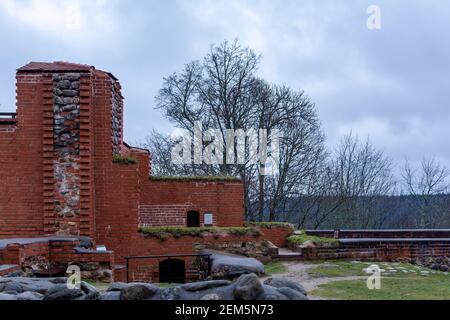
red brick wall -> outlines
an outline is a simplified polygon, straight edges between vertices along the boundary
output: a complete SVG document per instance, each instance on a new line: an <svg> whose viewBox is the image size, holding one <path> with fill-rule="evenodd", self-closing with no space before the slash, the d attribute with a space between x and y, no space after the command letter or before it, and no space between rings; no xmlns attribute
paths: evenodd
<svg viewBox="0 0 450 320"><path fill-rule="evenodd" d="M144 179L141 187L140 204L143 209L141 213L145 215L148 219L149 212L143 210L151 206L158 206L162 208L166 207L167 209L174 204L181 208L183 205L186 209L184 216L189 211L198 211L201 215L202 222L204 213L212 213L214 225L221 227L225 227L242 226L244 222L244 213L243 200L244 196L242 183L238 182L204 181L156 181ZM183 216L179 210L176 218L182 221ZM174 213L171 208L167 213ZM182 222L180 226L186 225Z"/></svg>
<svg viewBox="0 0 450 320"><path fill-rule="evenodd" d="M286 248L288 245L287 238L294 232L293 228L285 227L269 227L265 228L261 228L261 231L263 235L262 238L271 242L276 246L280 248Z"/></svg>
<svg viewBox="0 0 450 320"><path fill-rule="evenodd" d="M205 212L212 212L216 226L243 226L243 185L238 182L206 181L153 181L149 179L150 165L148 152L121 145L121 152L128 153L137 159L139 163L132 165L113 164L112 160L113 150L113 124L112 106L114 86L120 109L115 111L121 124L123 117L120 84L109 74L93 69L81 73L79 94L80 106L79 124L80 154L77 158L80 192L79 215L70 219L59 217L55 211L56 194L54 168L55 152L54 145L53 118L54 88L53 73L23 71L17 74L17 102L18 126L0 125L0 237L22 237L56 233L67 230L71 233L90 236L99 244L105 244L121 258L134 252L142 243L137 231L140 220L140 208L142 215L141 220L162 224L165 217L168 224L184 225L185 213L190 210L200 211L202 217ZM179 252L184 253L192 251L192 242L184 246L168 247L168 253ZM145 246L137 251L144 253L158 252L161 245L153 246L144 241ZM123 132L121 127L118 140L122 143ZM61 229L66 223L70 229Z"/></svg>
<svg viewBox="0 0 450 320"><path fill-rule="evenodd" d="M140 205L139 210L139 224L147 226L186 226L186 213L188 210L189 206L185 205Z"/></svg>
<svg viewBox="0 0 450 320"><path fill-rule="evenodd" d="M43 146L42 142L43 132L43 92L44 88L42 74L17 74L17 106L18 118L17 129L11 133L0 130L0 237L7 238L22 236L39 235L44 233L43 222L44 218L43 213Z"/></svg>

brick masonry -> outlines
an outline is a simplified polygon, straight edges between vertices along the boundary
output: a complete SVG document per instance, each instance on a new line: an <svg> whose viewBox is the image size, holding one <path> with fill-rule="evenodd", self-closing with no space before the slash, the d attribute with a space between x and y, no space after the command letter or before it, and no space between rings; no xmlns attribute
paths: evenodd
<svg viewBox="0 0 450 320"><path fill-rule="evenodd" d="M120 83L112 74L98 70L91 66L60 62L50 63L31 63L17 70L17 123L0 122L0 238L32 237L46 235L74 235L89 236L98 244L105 244L109 249L114 250L119 262L140 245L142 253L161 252L159 248L141 239L138 230L139 224L185 226L187 211L199 211L203 225L205 213L213 213L213 226L228 227L243 225L243 185L238 181L157 181L150 178L150 154L145 150L131 147L123 142L123 100ZM113 163L113 156L118 153L136 158L137 164L126 165ZM193 243L188 243L189 249L191 253Z"/></svg>

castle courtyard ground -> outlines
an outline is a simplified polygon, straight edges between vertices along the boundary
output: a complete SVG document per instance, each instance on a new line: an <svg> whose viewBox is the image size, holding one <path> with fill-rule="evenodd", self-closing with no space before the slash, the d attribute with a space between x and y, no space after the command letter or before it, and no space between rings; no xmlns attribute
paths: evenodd
<svg viewBox="0 0 450 320"><path fill-rule="evenodd" d="M284 268L276 267L282 271L271 274L278 277L284 277L302 284L308 292L309 298L313 300L421 300L450 300L450 275L446 272L437 271L410 264L385 262L335 261L327 261L303 262L282 262ZM364 269L373 264L379 265L382 271L381 284L381 290L368 290L366 284L368 276Z"/></svg>

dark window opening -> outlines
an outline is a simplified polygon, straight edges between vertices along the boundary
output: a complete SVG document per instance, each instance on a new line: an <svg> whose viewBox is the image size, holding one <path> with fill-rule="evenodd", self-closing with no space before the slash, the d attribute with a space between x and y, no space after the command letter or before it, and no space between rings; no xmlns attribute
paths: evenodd
<svg viewBox="0 0 450 320"><path fill-rule="evenodd" d="M159 262L159 283L185 283L185 263L183 260L175 259L166 259L166 260Z"/></svg>
<svg viewBox="0 0 450 320"><path fill-rule="evenodd" d="M196 211L189 211L187 214L187 227L191 228L200 227L200 213Z"/></svg>

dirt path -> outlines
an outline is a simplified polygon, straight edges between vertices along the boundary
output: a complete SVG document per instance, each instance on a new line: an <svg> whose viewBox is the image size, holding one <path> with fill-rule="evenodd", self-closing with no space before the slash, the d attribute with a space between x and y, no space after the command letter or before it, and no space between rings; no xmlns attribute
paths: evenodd
<svg viewBox="0 0 450 320"><path fill-rule="evenodd" d="M282 263L289 269L284 273L275 275L282 277L290 279L303 285L307 292L310 292L316 289L321 285L337 281L347 281L354 280L365 279L368 277L360 276L334 277L314 277L310 276L308 271L317 267L321 264L308 264L300 262L286 262ZM309 295L310 300L323 300L323 298Z"/></svg>

